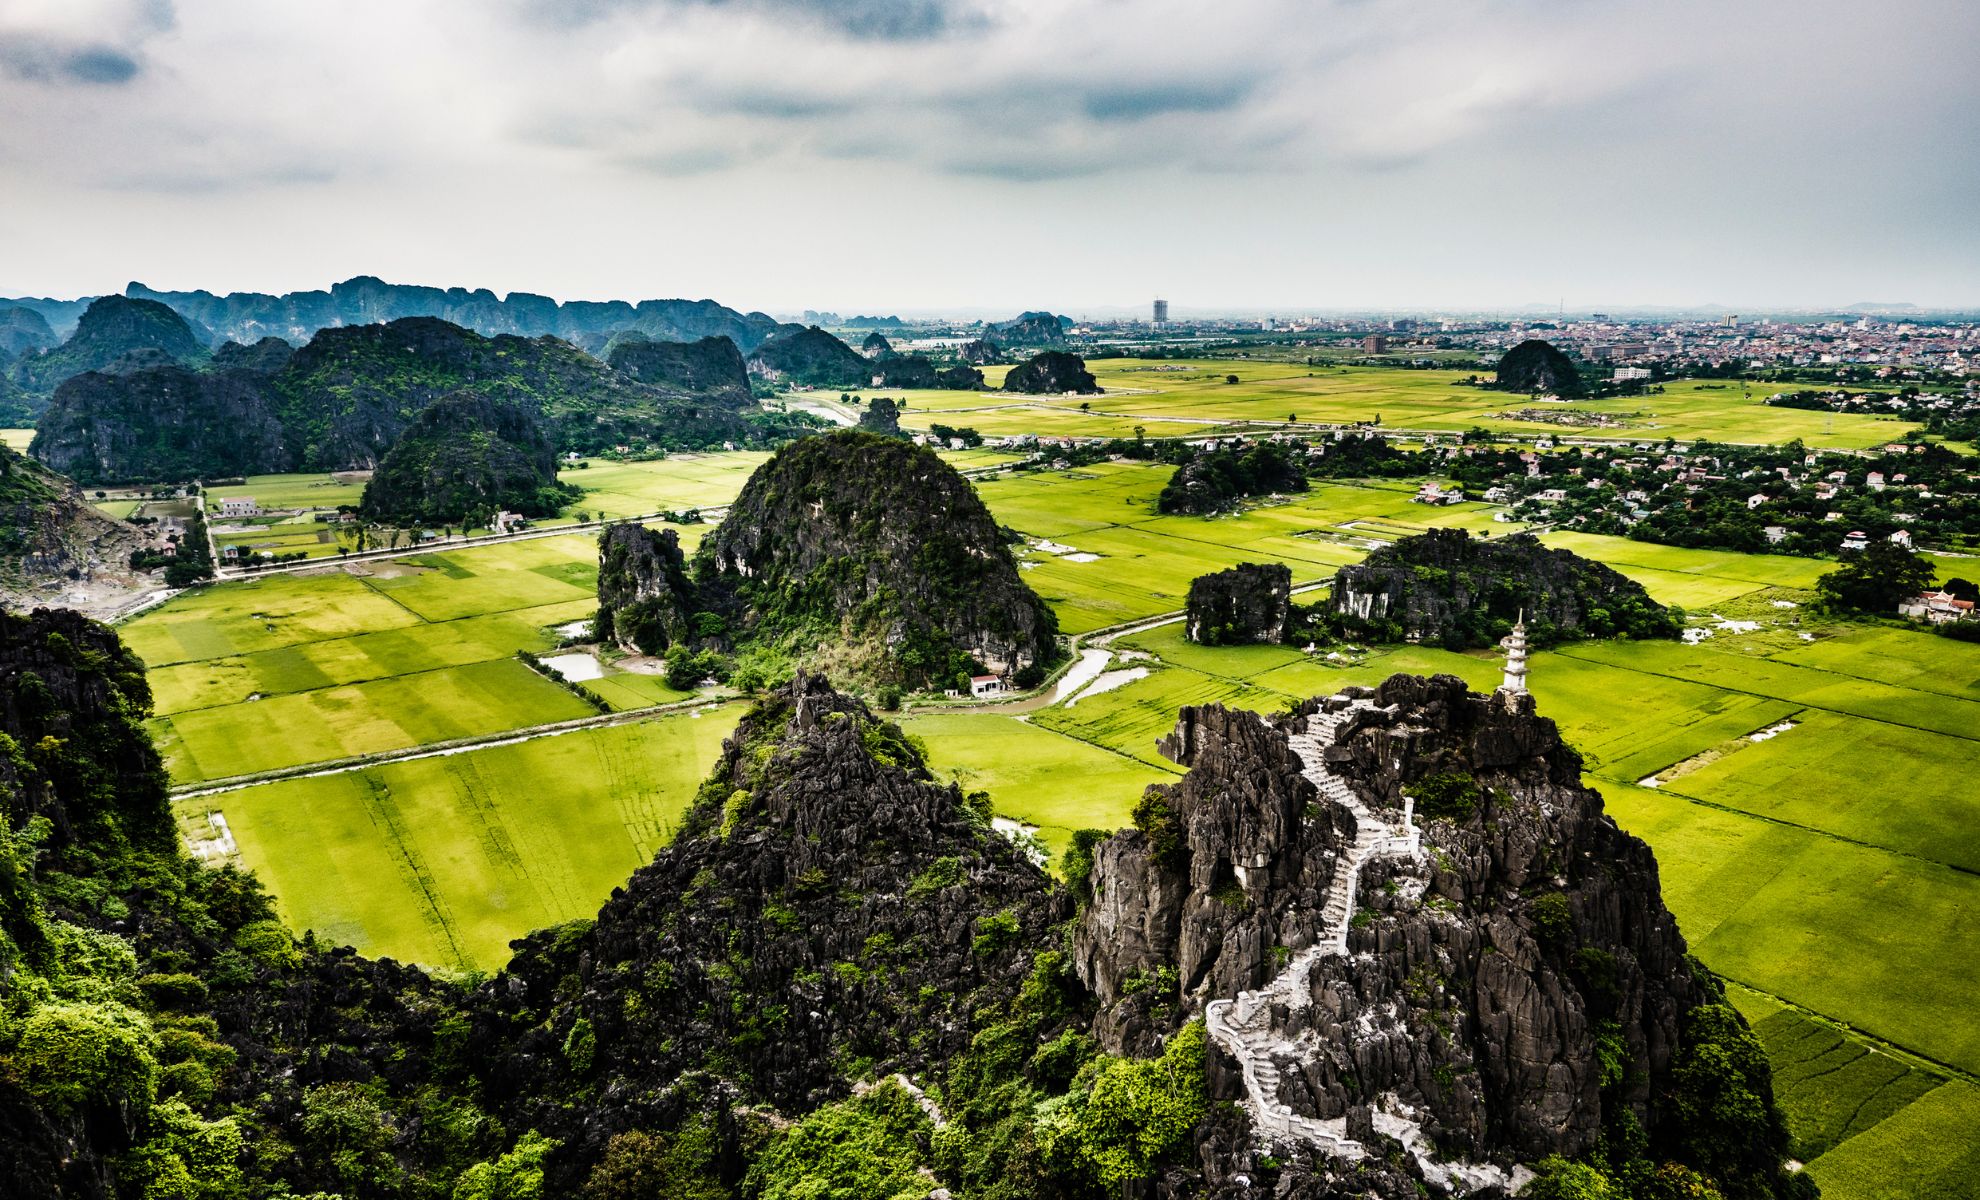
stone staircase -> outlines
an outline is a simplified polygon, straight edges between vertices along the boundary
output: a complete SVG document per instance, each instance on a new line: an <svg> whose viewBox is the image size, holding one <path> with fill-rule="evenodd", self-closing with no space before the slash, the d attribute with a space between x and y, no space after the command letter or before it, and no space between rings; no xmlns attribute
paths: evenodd
<svg viewBox="0 0 1980 1200"><path fill-rule="evenodd" d="M1345 956L1362 866L1374 856L1419 857L1421 834L1413 821L1413 800L1407 799L1399 824L1384 824L1325 762L1324 748L1334 742L1338 729L1356 709L1373 708L1371 700L1335 697L1325 710L1307 717L1303 730L1288 735L1289 745L1302 764L1302 775L1315 786L1324 802L1345 808L1354 816L1354 836L1329 887L1315 943L1295 955L1281 972L1261 988L1205 1005L1206 1032L1239 1062L1246 1091L1245 1103L1255 1128L1263 1133L1302 1140L1337 1158L1351 1162L1369 1156L1369 1147L1347 1136L1345 1116L1326 1120L1300 1115L1280 1099L1279 1057L1297 1055L1299 1048L1275 1034L1274 1009L1293 1011L1311 1007L1311 969L1324 957ZM1463 1190L1510 1181L1503 1171L1490 1165L1436 1163L1417 1124L1391 1095L1387 1105L1402 1111L1374 1113L1376 1128L1404 1143L1430 1179Z"/></svg>

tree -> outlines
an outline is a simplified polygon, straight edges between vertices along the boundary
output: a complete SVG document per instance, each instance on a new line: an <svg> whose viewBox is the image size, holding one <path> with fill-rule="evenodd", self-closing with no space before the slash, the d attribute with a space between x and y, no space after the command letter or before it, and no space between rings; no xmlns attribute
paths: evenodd
<svg viewBox="0 0 1980 1200"><path fill-rule="evenodd" d="M1980 587L1970 581L1960 577L1952 577L1944 582L1942 589L1957 599L1980 603Z"/></svg>
<svg viewBox="0 0 1980 1200"><path fill-rule="evenodd" d="M1937 574L1934 567L1915 551L1887 541L1871 542L1864 550L1847 554L1836 569L1817 580L1817 590L1822 606L1830 612L1892 614L1899 603L1929 588Z"/></svg>

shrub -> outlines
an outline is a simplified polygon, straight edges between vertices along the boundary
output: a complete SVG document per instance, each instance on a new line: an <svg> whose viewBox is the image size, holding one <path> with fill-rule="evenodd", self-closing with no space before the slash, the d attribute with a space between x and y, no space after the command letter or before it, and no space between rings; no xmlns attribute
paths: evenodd
<svg viewBox="0 0 1980 1200"><path fill-rule="evenodd" d="M1548 945L1557 947L1565 943L1573 935L1573 919L1571 907L1565 895L1558 892L1552 892L1535 899L1529 907L1536 932L1541 940Z"/></svg>
<svg viewBox="0 0 1980 1200"><path fill-rule="evenodd" d="M1416 813L1427 818L1447 818L1461 822L1475 812L1483 797L1482 789L1473 776L1457 772L1449 772L1428 777L1418 781L1409 789L1416 801Z"/></svg>
<svg viewBox="0 0 1980 1200"><path fill-rule="evenodd" d="M80 1112L94 1106L120 1107L139 1113L151 1106L157 1088L156 1038L148 1023L135 1011L115 1003L45 1005L32 1012L20 1026L20 1036L12 1055L14 1072L29 1092L57 1111Z"/></svg>
<svg viewBox="0 0 1980 1200"><path fill-rule="evenodd" d="M530 1131L519 1138L514 1148L491 1162L476 1163L463 1172L452 1193L453 1200L538 1200L543 1196L544 1162L559 1143Z"/></svg>
<svg viewBox="0 0 1980 1200"><path fill-rule="evenodd" d="M1160 1058L1145 1060L1104 1058L1085 1096L1075 1095L1043 1114L1038 1134L1046 1160L1059 1172L1077 1177L1111 1193L1121 1193L1129 1182L1147 1177L1160 1160L1183 1146L1208 1109L1205 1075L1206 1039L1203 1023L1195 1020L1176 1033Z"/></svg>

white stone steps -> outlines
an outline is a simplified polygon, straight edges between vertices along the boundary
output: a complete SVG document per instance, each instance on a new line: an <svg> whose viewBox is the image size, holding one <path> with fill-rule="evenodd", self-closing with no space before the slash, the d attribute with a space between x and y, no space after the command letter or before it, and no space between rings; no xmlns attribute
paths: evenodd
<svg viewBox="0 0 1980 1200"><path fill-rule="evenodd" d="M1352 709L1374 707L1369 700L1353 700L1343 711L1310 714L1302 731L1288 734L1288 745L1301 762L1301 775L1314 785L1324 800L1346 809L1355 817L1355 835L1341 858L1322 908L1319 937L1261 989L1205 1005L1207 1032L1239 1062L1246 1092L1245 1103L1257 1130L1308 1142L1336 1158L1353 1161L1366 1157L1369 1149L1345 1135L1345 1117L1324 1121L1299 1115L1280 1099L1281 1072L1274 1059L1271 1013L1275 1004L1301 1010L1311 1005L1310 970L1322 957L1345 955L1362 865L1375 856L1417 857L1421 847L1420 833L1413 821L1413 802L1406 800L1401 822L1384 827L1344 779L1332 772L1323 753ZM1496 1167L1438 1163L1428 1154L1419 1124L1383 1113L1377 1127L1399 1137L1433 1180L1465 1188L1505 1183L1507 1176Z"/></svg>

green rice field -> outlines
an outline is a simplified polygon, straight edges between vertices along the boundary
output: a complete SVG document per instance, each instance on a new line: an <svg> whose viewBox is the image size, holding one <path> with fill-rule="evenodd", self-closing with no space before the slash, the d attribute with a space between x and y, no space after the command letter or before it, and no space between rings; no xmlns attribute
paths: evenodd
<svg viewBox="0 0 1980 1200"><path fill-rule="evenodd" d="M595 609L595 541L590 535L573 534L246 580L187 593L125 625L122 636L150 667L157 707L152 727L176 782L188 783L408 748L586 716L594 711L577 697L512 657L519 650L547 652L557 641L550 629L589 618ZM615 708L635 708L682 698L655 676L614 671L592 683Z"/></svg>
<svg viewBox="0 0 1980 1200"><path fill-rule="evenodd" d="M1508 415L1522 409L1549 406L1464 384L1471 370L1408 370L1384 367L1319 365L1252 359L1170 361L1099 358L1088 363L1104 391L1099 397L1022 397L990 392L907 393L911 406L902 423L920 429L935 421L975 427L986 435L1129 436L1138 422L1153 436L1188 435L1191 423L1347 423L1373 421L1401 429L1456 432L1478 426L1518 436L1582 432L1597 437L1692 440L1698 438L1750 443L1781 442L1799 438L1819 447L1863 448L1891 440L1910 426L1898 420L1859 414L1835 414L1771 407L1762 403L1775 387L1704 380L1676 381L1653 395L1572 402L1561 409L1611 416L1619 426L1578 430ZM987 386L1001 383L1002 368L985 370Z"/></svg>
<svg viewBox="0 0 1980 1200"><path fill-rule="evenodd" d="M531 930L593 915L608 895L672 837L682 814L741 712L735 706L701 715L680 714L628 725L585 730L442 757L419 758L330 775L296 778L178 803L180 825L198 838L211 835L211 813L221 813L236 838L240 859L268 884L287 923L368 953L457 970L494 970L508 960L508 942Z"/></svg>

